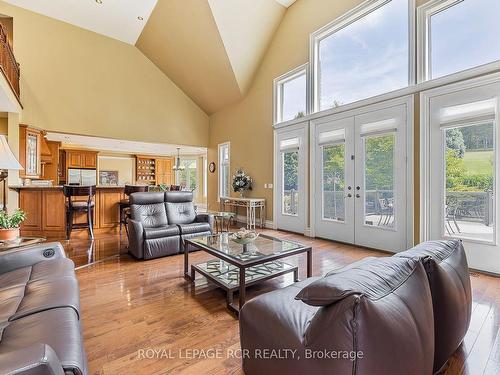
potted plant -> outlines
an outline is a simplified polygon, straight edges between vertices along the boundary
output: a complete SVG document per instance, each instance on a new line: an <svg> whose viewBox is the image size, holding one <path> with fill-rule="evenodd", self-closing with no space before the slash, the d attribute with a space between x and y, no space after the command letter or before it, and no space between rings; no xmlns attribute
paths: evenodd
<svg viewBox="0 0 500 375"><path fill-rule="evenodd" d="M7 241L16 239L20 235L19 231L19 227L26 218L26 214L21 210L17 209L10 215L5 211L0 211L0 241Z"/></svg>

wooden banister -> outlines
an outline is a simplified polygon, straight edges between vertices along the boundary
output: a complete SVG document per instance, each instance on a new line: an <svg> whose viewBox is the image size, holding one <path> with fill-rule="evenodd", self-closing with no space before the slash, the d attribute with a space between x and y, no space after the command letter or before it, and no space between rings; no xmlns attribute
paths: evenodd
<svg viewBox="0 0 500 375"><path fill-rule="evenodd" d="M17 62L11 47L8 41L7 33L3 25L0 24L0 69L5 77L9 83L19 102L20 100L20 87L19 83L20 77L20 66Z"/></svg>

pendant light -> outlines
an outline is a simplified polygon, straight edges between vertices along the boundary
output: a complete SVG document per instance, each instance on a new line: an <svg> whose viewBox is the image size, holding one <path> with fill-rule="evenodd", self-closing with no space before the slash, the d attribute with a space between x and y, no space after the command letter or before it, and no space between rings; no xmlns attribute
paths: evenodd
<svg viewBox="0 0 500 375"><path fill-rule="evenodd" d="M180 155L180 147L177 147L177 151L178 155L174 163L173 168L174 171L184 170L185 168L185 166L181 164Z"/></svg>

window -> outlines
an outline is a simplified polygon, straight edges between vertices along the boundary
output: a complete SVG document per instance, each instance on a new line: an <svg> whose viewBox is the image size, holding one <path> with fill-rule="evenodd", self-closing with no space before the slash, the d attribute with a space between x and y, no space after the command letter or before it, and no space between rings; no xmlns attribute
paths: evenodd
<svg viewBox="0 0 500 375"><path fill-rule="evenodd" d="M193 191L197 189L197 159L181 159L181 165L184 166L184 169L178 171L177 180L182 189Z"/></svg>
<svg viewBox="0 0 500 375"><path fill-rule="evenodd" d="M297 216L299 207L299 154L300 138L290 138L292 139L287 139L280 142L280 148L282 160L282 190L281 194L282 204L282 214L284 215Z"/></svg>
<svg viewBox="0 0 500 375"><path fill-rule="evenodd" d="M308 105L307 70L306 66L301 66L275 80L275 100L276 104L275 113L275 122L278 123L302 117L308 114Z"/></svg>
<svg viewBox="0 0 500 375"><path fill-rule="evenodd" d="M314 110L325 110L409 86L411 76L410 61L409 25L410 15L408 0L376 0L367 1L349 13L313 34L312 57L314 64Z"/></svg>
<svg viewBox="0 0 500 375"><path fill-rule="evenodd" d="M500 59L500 43L498 43L498 36L500 29L498 21L500 13L500 1L496 0L433 0L418 9L420 44L420 80L422 81L440 77L495 61Z"/></svg>
<svg viewBox="0 0 500 375"><path fill-rule="evenodd" d="M219 197L228 197L230 194L230 143L218 144L218 153L219 175L219 180L218 187Z"/></svg>

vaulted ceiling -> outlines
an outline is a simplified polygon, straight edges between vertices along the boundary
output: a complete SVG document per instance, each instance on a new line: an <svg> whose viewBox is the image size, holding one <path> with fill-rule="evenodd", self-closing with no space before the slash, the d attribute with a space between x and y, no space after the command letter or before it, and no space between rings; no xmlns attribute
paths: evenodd
<svg viewBox="0 0 500 375"><path fill-rule="evenodd" d="M207 114L211 114L243 98L251 84L254 75L272 38L282 19L286 10L296 0L36 0L4 0L7 2L131 44L135 44L157 67L173 81L203 109Z"/></svg>

